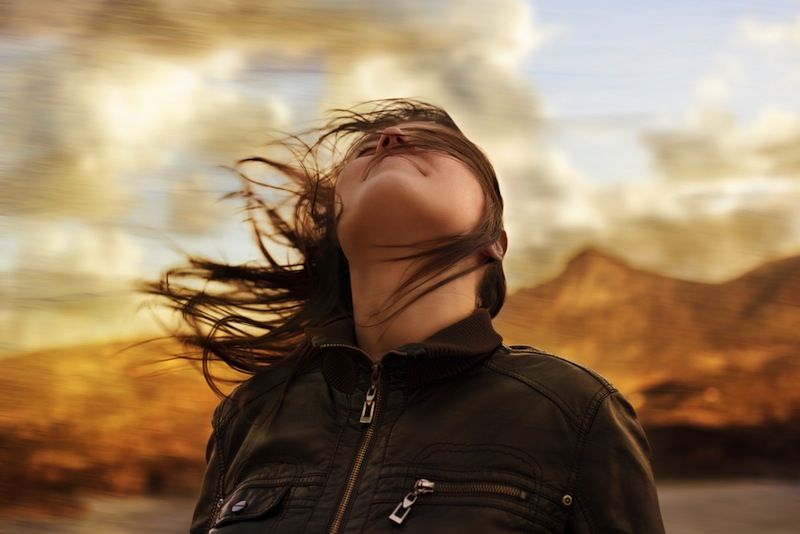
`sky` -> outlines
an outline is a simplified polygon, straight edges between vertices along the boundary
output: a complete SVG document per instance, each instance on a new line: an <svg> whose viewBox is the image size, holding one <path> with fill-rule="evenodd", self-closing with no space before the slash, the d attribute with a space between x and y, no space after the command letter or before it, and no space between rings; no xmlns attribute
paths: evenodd
<svg viewBox="0 0 800 534"><path fill-rule="evenodd" d="M495 0L378 2L342 0L188 2L171 0L116 4L92 0L76 3L10 0L0 8L0 355L36 348L135 337L155 330L152 314L130 287L134 279L158 277L166 268L182 264L181 250L235 263L259 259L239 203L219 197L239 187L234 175L222 167L257 152L272 130L296 131L324 118L326 110L376 98L419 97L442 105L495 164L504 198L509 247L504 263L510 291L555 277L569 257L587 245L603 249L640 268L696 281L720 282L770 260L800 253L800 32L800 2L731 1L605 2Z"/></svg>

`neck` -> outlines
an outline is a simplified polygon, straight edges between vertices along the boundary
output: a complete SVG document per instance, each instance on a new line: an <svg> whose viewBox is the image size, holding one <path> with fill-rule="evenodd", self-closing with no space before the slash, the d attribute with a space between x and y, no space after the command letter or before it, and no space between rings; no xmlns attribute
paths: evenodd
<svg viewBox="0 0 800 534"><path fill-rule="evenodd" d="M356 338L359 346L374 361L379 361L385 353L407 343L420 342L439 330L471 314L476 309L476 291L483 269L477 269L436 288L412 303L393 317L380 324L375 324L388 317L415 296L455 272L466 268L470 263L462 263L413 290L410 294L402 297L399 303L386 307L386 299L403 282L402 278L409 270L411 260L402 262L388 262L368 261L349 264ZM373 315L382 309L381 313Z"/></svg>

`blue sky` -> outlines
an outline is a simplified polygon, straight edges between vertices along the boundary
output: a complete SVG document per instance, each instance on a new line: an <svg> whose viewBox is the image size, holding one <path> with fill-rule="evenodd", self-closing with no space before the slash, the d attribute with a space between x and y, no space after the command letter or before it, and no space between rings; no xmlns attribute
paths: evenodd
<svg viewBox="0 0 800 534"><path fill-rule="evenodd" d="M749 122L766 105L774 105L793 113L800 113L800 98L794 98L792 92L800 86L786 82L786 69L792 58L775 57L773 61L741 44L738 27L743 20L752 19L767 23L783 23L797 16L800 9L799 2L709 1L640 2L634 1L596 2L566 0L562 1L532 1L539 23L557 30L551 40L530 56L523 69L534 83L546 108L560 123L553 131L552 143L567 150L574 164L594 180L601 182L633 177L645 178L650 174L647 155L641 151L637 137L640 130L678 122L695 101L698 82L707 75L724 72L731 57L738 58L749 76L736 85L730 108L741 121Z"/></svg>
<svg viewBox="0 0 800 534"><path fill-rule="evenodd" d="M800 6L797 2L686 1L662 2L577 2L568 0L531 2L541 24L561 28L563 33L530 57L525 69L536 82L537 87L555 107L570 115L641 114L645 116L661 112L679 114L689 105L695 83L703 76L720 68L724 55L742 51L736 47L737 25L746 18L781 23L796 17Z"/></svg>

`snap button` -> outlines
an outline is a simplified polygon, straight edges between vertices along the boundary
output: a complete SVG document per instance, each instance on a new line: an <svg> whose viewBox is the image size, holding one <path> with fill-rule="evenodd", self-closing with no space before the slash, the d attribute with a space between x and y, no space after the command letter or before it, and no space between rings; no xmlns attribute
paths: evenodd
<svg viewBox="0 0 800 534"><path fill-rule="evenodd" d="M234 504L231 509L232 512L236 513L242 510L246 507L247 503L245 499Z"/></svg>
<svg viewBox="0 0 800 534"><path fill-rule="evenodd" d="M568 494L566 494L562 496L562 504L566 506L570 506L572 503L572 496Z"/></svg>

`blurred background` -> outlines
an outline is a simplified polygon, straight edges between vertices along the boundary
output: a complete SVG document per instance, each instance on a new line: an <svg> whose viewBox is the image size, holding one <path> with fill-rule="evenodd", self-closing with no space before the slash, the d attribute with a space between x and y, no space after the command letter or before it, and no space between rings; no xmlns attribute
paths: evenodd
<svg viewBox="0 0 800 534"><path fill-rule="evenodd" d="M274 130L296 131L319 124L328 109L377 98L416 97L443 106L496 165L506 207L508 300L495 325L507 344L530 344L592 367L613 382L631 400L649 437L667 532L796 532L800 486L800 94L800 5L794 1L611 2L515 0L370 2L349 0L65 2L7 0L0 7L0 532L41 532L186 532L204 466L204 452L216 399L194 366L156 361L183 348L167 340L132 346L162 333L157 321L171 318L131 290L133 282L182 263L184 251L236 263L259 259L239 201L220 198L240 186L233 172L221 167L256 153Z"/></svg>

